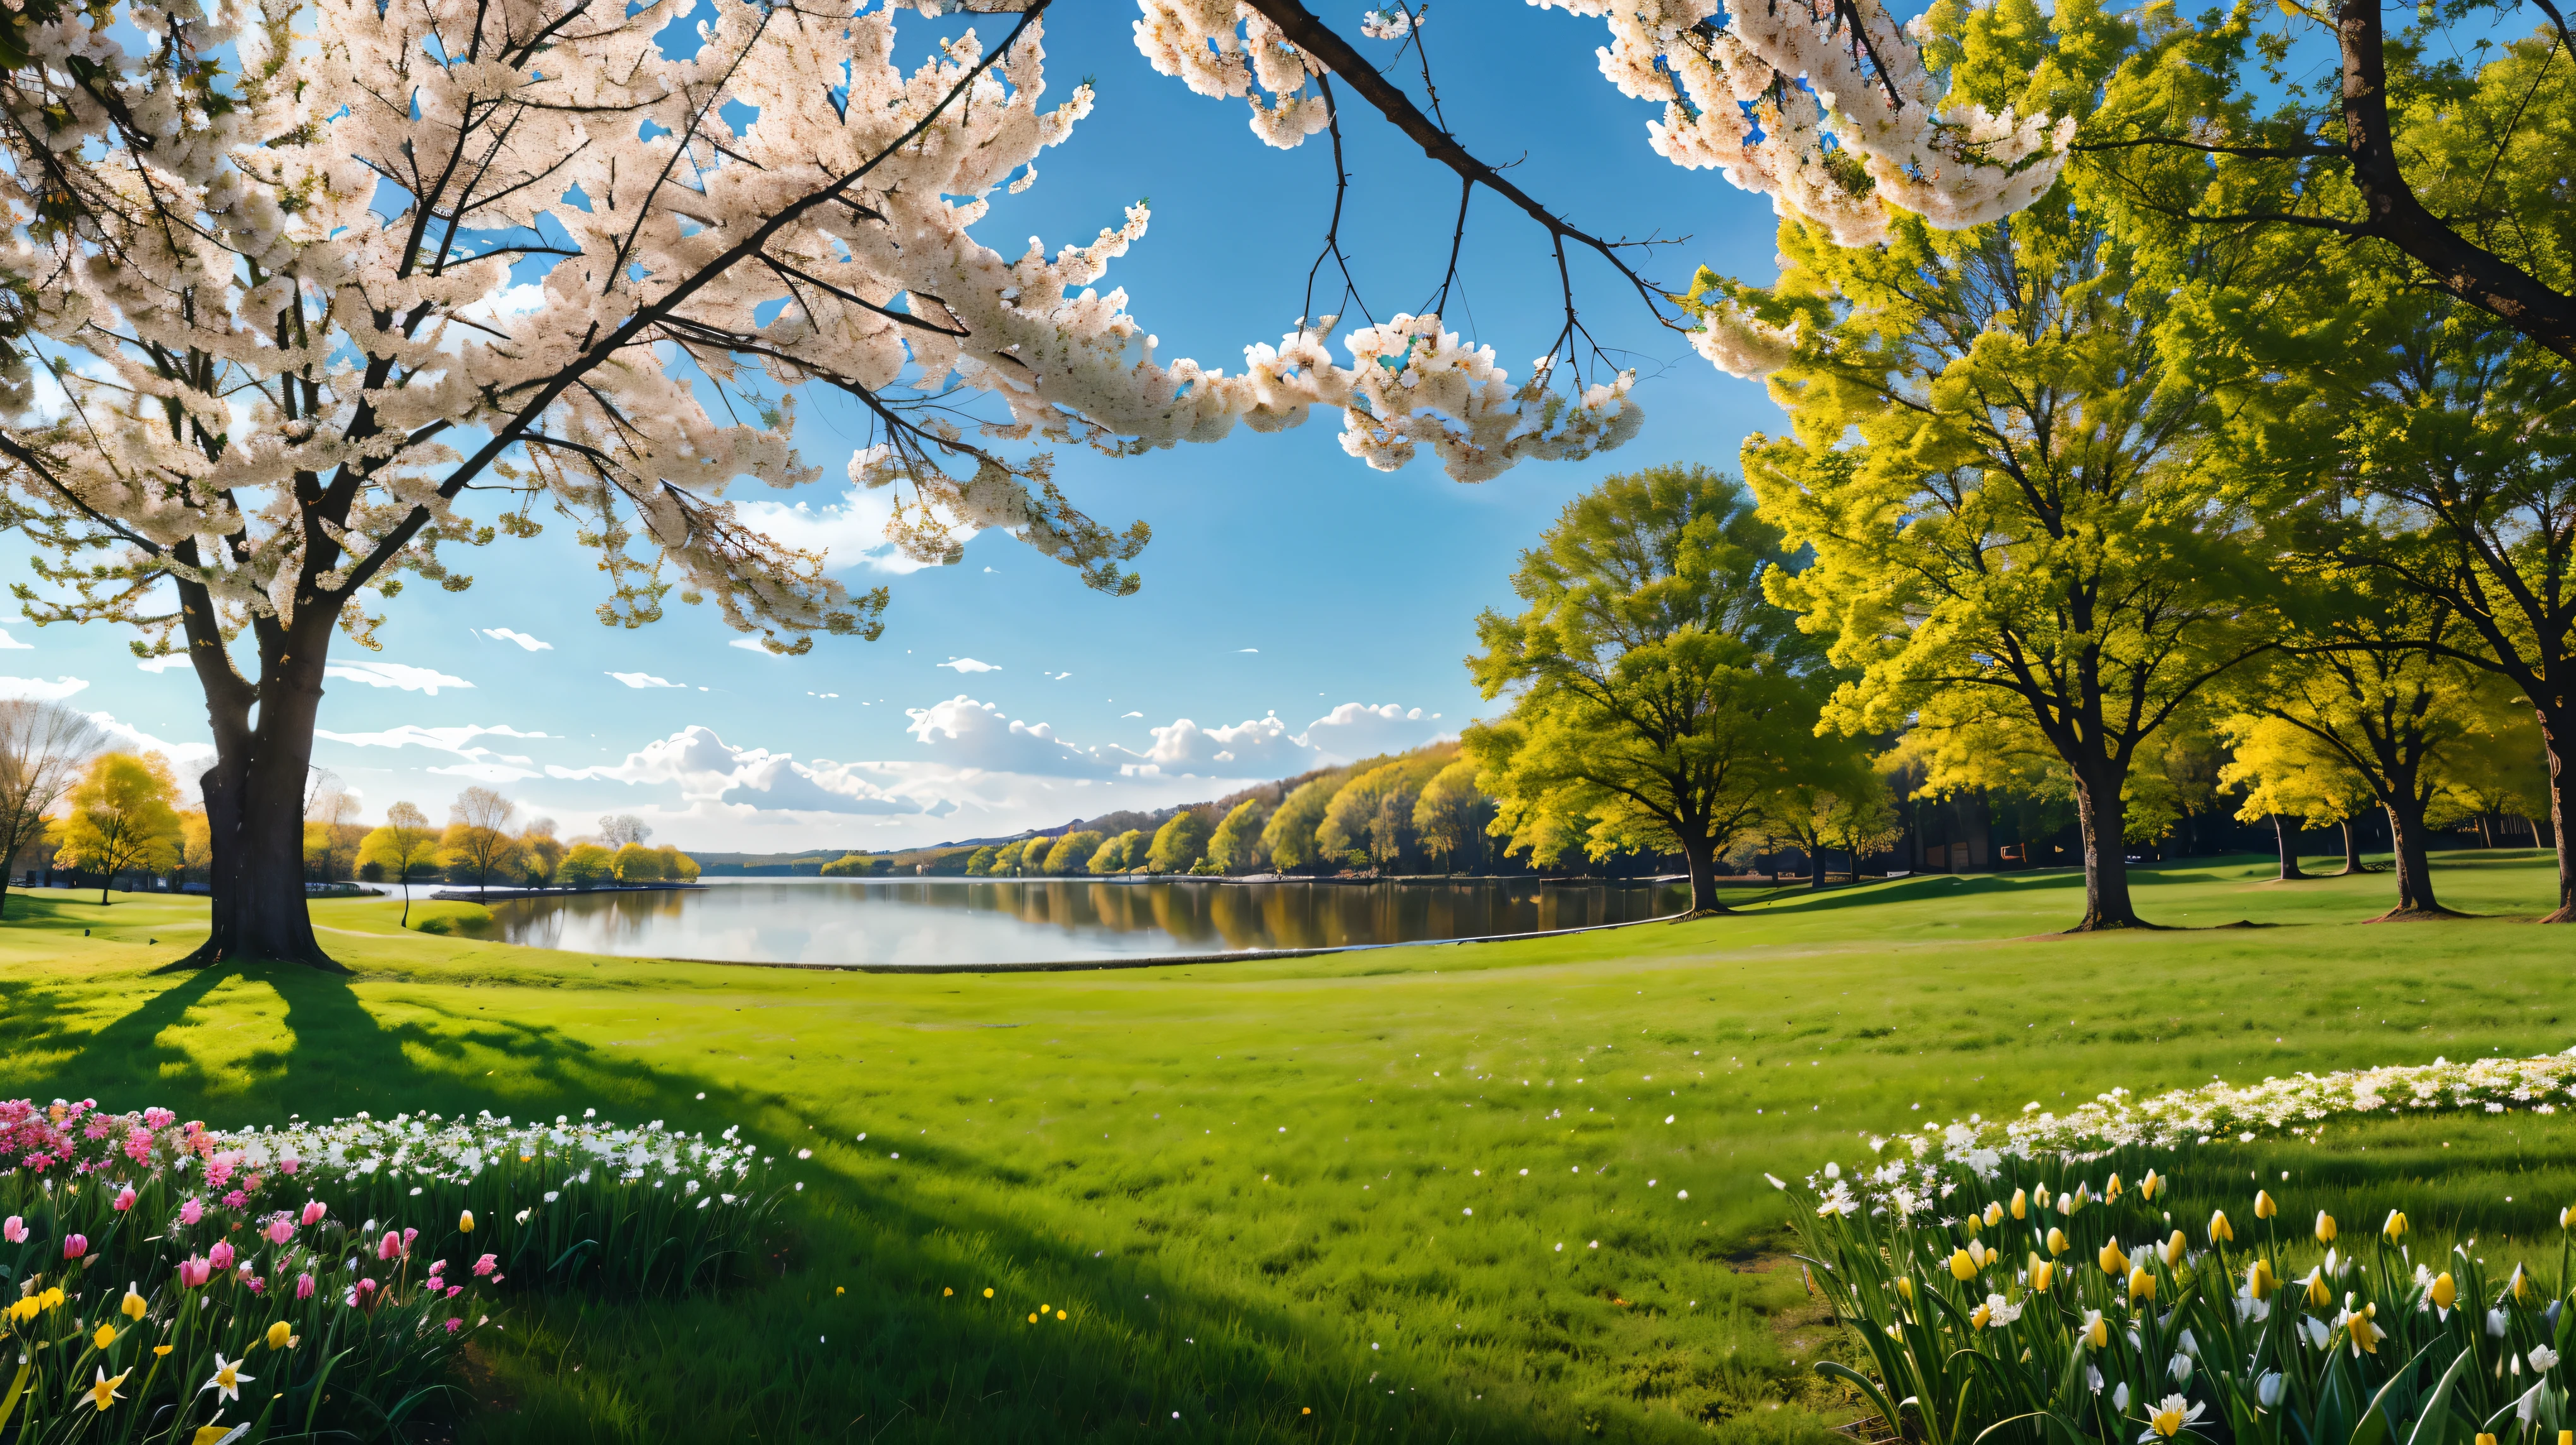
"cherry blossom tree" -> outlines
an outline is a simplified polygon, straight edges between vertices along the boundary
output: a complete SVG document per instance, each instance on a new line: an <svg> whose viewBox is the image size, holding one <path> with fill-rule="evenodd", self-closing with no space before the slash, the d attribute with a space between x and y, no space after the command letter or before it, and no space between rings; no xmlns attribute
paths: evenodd
<svg viewBox="0 0 2576 1445"><path fill-rule="evenodd" d="M815 387L852 397L876 428L847 469L858 483L898 489L894 536L915 558L953 561L969 528L1006 528L1108 592L1131 591L1144 525L1116 531L1079 512L1052 483L1049 443L1122 454L1299 424L1318 407L1340 409L1346 451L1385 469L1427 450L1461 481L1618 445L1640 422L1624 373L1584 383L1542 365L1518 381L1429 316L1398 315L1340 338L1326 317L1249 348L1241 372L1155 358L1155 341L1099 278L1145 234L1142 205L1082 244L1005 256L972 237L996 187L1023 188L1092 105L1088 85L1045 104L1040 0L1028 0L999 42L956 33L917 69L894 63L900 9L941 10L940 0L850 6L574 0L135 0L84 8L33 0L0 21L0 199L11 219L0 289L0 443L9 521L37 542L36 580L20 596L35 621L130 623L143 656L185 654L204 689L217 757L202 782L214 852L212 934L192 962L266 956L331 967L304 914L300 849L303 790L334 632L363 647L405 585L468 586L456 553L567 518L610 578L603 622L652 622L673 588L779 652L803 652L814 633L874 637L886 595L848 593L811 554L749 527L727 496L738 486L797 487L823 475L793 444L796 398ZM695 48L663 48L656 35L695 13Z"/></svg>

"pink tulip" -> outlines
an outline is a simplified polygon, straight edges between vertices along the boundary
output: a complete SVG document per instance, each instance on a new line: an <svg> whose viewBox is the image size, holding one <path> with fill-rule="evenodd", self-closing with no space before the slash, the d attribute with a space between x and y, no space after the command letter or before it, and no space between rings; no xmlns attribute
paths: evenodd
<svg viewBox="0 0 2576 1445"><path fill-rule="evenodd" d="M208 1260L213 1270L219 1271L230 1270L237 1254L228 1242L218 1241L208 1252Z"/></svg>
<svg viewBox="0 0 2576 1445"><path fill-rule="evenodd" d="M299 1301L309 1299L315 1292L315 1283L310 1273L299 1273L294 1292L295 1299Z"/></svg>
<svg viewBox="0 0 2576 1445"><path fill-rule="evenodd" d="M28 1236L28 1231L21 1216L9 1216L4 1224L0 1224L0 1237L13 1244L24 1243Z"/></svg>
<svg viewBox="0 0 2576 1445"><path fill-rule="evenodd" d="M235 1189L223 1196L223 1202L227 1208L239 1209L246 1205L248 1196L243 1190Z"/></svg>
<svg viewBox="0 0 2576 1445"><path fill-rule="evenodd" d="M326 1215L326 1207L321 1201L310 1201L304 1206L300 1219L301 1226L310 1227L320 1222Z"/></svg>
<svg viewBox="0 0 2576 1445"><path fill-rule="evenodd" d="M243 1282L250 1291L255 1294L265 1293L265 1281L254 1275L245 1275Z"/></svg>
<svg viewBox="0 0 2576 1445"><path fill-rule="evenodd" d="M193 1226L201 1220L204 1212L202 1203L200 1199L193 1197L183 1203L180 1213L180 1218L183 1225Z"/></svg>
<svg viewBox="0 0 2576 1445"><path fill-rule="evenodd" d="M281 1213L269 1221L264 1233L271 1243L281 1245L288 1243L293 1237L296 1231L296 1226L289 1217Z"/></svg>
<svg viewBox="0 0 2576 1445"><path fill-rule="evenodd" d="M380 1241L378 1251L380 1260L394 1260L403 1254L403 1242L397 1233L388 1230Z"/></svg>
<svg viewBox="0 0 2576 1445"><path fill-rule="evenodd" d="M137 1201L136 1191L130 1186L123 1187L112 1202L112 1207L119 1212L129 1211Z"/></svg>
<svg viewBox="0 0 2576 1445"><path fill-rule="evenodd" d="M296 1174L300 1165L300 1160L290 1157L281 1162L281 1172L290 1177Z"/></svg>
<svg viewBox="0 0 2576 1445"><path fill-rule="evenodd" d="M488 1253L480 1257L473 1267L472 1273L477 1277L493 1274L497 1268L497 1255Z"/></svg>
<svg viewBox="0 0 2576 1445"><path fill-rule="evenodd" d="M377 1282L371 1278L363 1278L357 1283L356 1292L362 1296L372 1294L378 1287Z"/></svg>
<svg viewBox="0 0 2576 1445"><path fill-rule="evenodd" d="M416 1228L406 1228L402 1233L402 1245L406 1254L418 1236L419 1232Z"/></svg>
<svg viewBox="0 0 2576 1445"><path fill-rule="evenodd" d="M80 1258L87 1253L88 1242L85 1236L77 1234L66 1235L63 1242L63 1259L72 1260Z"/></svg>
<svg viewBox="0 0 2576 1445"><path fill-rule="evenodd" d="M447 1287L446 1294L448 1298L452 1299L462 1294L463 1286L452 1285Z"/></svg>
<svg viewBox="0 0 2576 1445"><path fill-rule="evenodd" d="M191 1288L204 1286L211 1278L212 1268L208 1260L202 1257L192 1257L180 1263L179 1270L181 1286Z"/></svg>
<svg viewBox="0 0 2576 1445"><path fill-rule="evenodd" d="M457 1332L461 1327L461 1318L451 1318L446 1322L446 1330L452 1334Z"/></svg>

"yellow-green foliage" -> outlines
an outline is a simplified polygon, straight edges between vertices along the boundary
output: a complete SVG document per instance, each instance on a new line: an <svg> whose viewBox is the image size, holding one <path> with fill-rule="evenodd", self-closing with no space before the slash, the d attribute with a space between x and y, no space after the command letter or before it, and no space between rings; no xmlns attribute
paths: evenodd
<svg viewBox="0 0 2576 1445"><path fill-rule="evenodd" d="M492 915L486 906L468 901L450 900L432 900L411 905L409 927L414 931L441 936L479 931L492 923Z"/></svg>

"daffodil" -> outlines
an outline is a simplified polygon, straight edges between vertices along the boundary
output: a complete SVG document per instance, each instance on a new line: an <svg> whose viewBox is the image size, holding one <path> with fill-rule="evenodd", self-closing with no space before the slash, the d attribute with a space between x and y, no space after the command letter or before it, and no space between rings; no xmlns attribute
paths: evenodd
<svg viewBox="0 0 2576 1445"><path fill-rule="evenodd" d="M2383 1227L2383 1238L2392 1243L2399 1241L2407 1233L2409 1226L2406 1216L2402 1212L2391 1210Z"/></svg>
<svg viewBox="0 0 2576 1445"><path fill-rule="evenodd" d="M2307 1300L2312 1307L2323 1308L2332 1302L2332 1291L2325 1279L2321 1268L2314 1268L2304 1282Z"/></svg>
<svg viewBox="0 0 2576 1445"><path fill-rule="evenodd" d="M94 1385L83 1388L84 1399L98 1412L103 1413L112 1403L121 1398L120 1388L130 1374L130 1369L111 1378L100 1367Z"/></svg>
<svg viewBox="0 0 2576 1445"><path fill-rule="evenodd" d="M2508 1292L2517 1302L2528 1302L2531 1295L2531 1284L2527 1274L2521 1265L2517 1264L2509 1283Z"/></svg>
<svg viewBox="0 0 2576 1445"><path fill-rule="evenodd" d="M2130 1270L2128 1281L2128 1298L2133 1302L2151 1302L2156 1295L2157 1282L2154 1276L2142 1266Z"/></svg>
<svg viewBox="0 0 2576 1445"><path fill-rule="evenodd" d="M2027 1191L2017 1188L2010 1203L2010 1214L2016 1220L2025 1220L2028 1214L2029 1198ZM2576 1207L2567 1212L2567 1218L2576 1219Z"/></svg>
<svg viewBox="0 0 2576 1445"><path fill-rule="evenodd" d="M2151 1168L2140 1182L2140 1191L2142 1199L2151 1202L2159 1191L2165 1181Z"/></svg>
<svg viewBox="0 0 2576 1445"><path fill-rule="evenodd" d="M1970 1323L1973 1328L1982 1329L1987 1327L1991 1318L1991 1310L1987 1305L1981 1304L1970 1314Z"/></svg>
<svg viewBox="0 0 2576 1445"><path fill-rule="evenodd" d="M1978 1271L1977 1264L1965 1249L1954 1251L1949 1261L1949 1268L1955 1279L1964 1282L1974 1279Z"/></svg>
<svg viewBox="0 0 2576 1445"><path fill-rule="evenodd" d="M2165 1397L2161 1403L2149 1416L2149 1428L2138 1437L2141 1442L2174 1438L2198 1420L2205 1410L2205 1405L2191 1403L2185 1395L2173 1394Z"/></svg>
<svg viewBox="0 0 2576 1445"><path fill-rule="evenodd" d="M2258 1301L2266 1299L2279 1285L2267 1260L2258 1258L2247 1266L2244 1294L2247 1298Z"/></svg>
<svg viewBox="0 0 2576 1445"><path fill-rule="evenodd" d="M2314 1231L2316 1240L2322 1244L2332 1244L2338 1235L2336 1222L2331 1215L2320 1211L2317 1216Z"/></svg>
<svg viewBox="0 0 2576 1445"><path fill-rule="evenodd" d="M2114 1173L2109 1176L2103 1198L2106 1203L2116 1201L2123 1190L2123 1184L2118 1174Z"/></svg>
<svg viewBox="0 0 2576 1445"><path fill-rule="evenodd" d="M2254 1205L2255 1217L2259 1220L2267 1220L2276 1216L2278 1212L2277 1204L2266 1191L2258 1190Z"/></svg>
<svg viewBox="0 0 2576 1445"><path fill-rule="evenodd" d="M221 1445L247 1431L249 1425L229 1426L222 1423L219 1413L214 1421L199 1427L190 1439L190 1445Z"/></svg>
<svg viewBox="0 0 2576 1445"><path fill-rule="evenodd" d="M148 1303L135 1289L130 1281L129 1287L121 1302L120 1310L128 1319L141 1320L148 1310Z"/></svg>
<svg viewBox="0 0 2576 1445"><path fill-rule="evenodd" d="M2090 1347L2097 1350L2107 1347L2109 1336L2108 1326L2100 1310L2088 1310L2079 1331L2080 1338Z"/></svg>
<svg viewBox="0 0 2576 1445"><path fill-rule="evenodd" d="M2029 1267L2029 1285L2034 1292L2045 1293L2052 1287L2057 1267L2053 1262L2034 1258Z"/></svg>
<svg viewBox="0 0 2576 1445"><path fill-rule="evenodd" d="M2046 1237L2046 1245L2052 1257L2064 1254L2070 1246L2068 1241L2062 1230L2052 1227Z"/></svg>
<svg viewBox="0 0 2576 1445"><path fill-rule="evenodd" d="M208 1389L216 1390L220 1397L227 1400L239 1400L239 1386L256 1378L239 1373L240 1367L246 1361L241 1359L226 1362L218 1350L215 1356L216 1366L214 1374L201 1388L201 1392Z"/></svg>
<svg viewBox="0 0 2576 1445"><path fill-rule="evenodd" d="M2097 1262L2105 1275L2116 1278L2128 1271L2129 1261L2120 1250L2116 1241L2107 1242L2097 1254Z"/></svg>
<svg viewBox="0 0 2576 1445"><path fill-rule="evenodd" d="M92 1346L102 1353L109 1348L118 1336L113 1326L103 1323L92 1334Z"/></svg>
<svg viewBox="0 0 2576 1445"><path fill-rule="evenodd" d="M1997 1203L1990 1202L1983 1213L1983 1221L1989 1227L1999 1226L2004 1214L2002 1206Z"/></svg>
<svg viewBox="0 0 2576 1445"><path fill-rule="evenodd" d="M2178 1266L2186 1254L2188 1241L2180 1230L2175 1230L2166 1243L2163 1252L2163 1258L2169 1267Z"/></svg>

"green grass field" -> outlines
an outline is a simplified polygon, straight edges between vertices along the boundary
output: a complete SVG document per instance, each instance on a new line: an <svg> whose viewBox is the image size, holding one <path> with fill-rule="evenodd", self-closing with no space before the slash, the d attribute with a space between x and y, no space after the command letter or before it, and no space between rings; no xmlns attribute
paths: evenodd
<svg viewBox="0 0 2576 1445"><path fill-rule="evenodd" d="M2252 860L2146 871L2141 908L2177 931L2079 939L2043 936L2080 912L2080 880L2063 873L1916 879L1778 900L1743 916L1514 944L1424 947L1309 959L1068 974L892 976L633 962L402 932L390 903L319 902L314 917L354 979L279 967L153 974L202 935L201 902L13 892L0 933L0 1027L10 1092L166 1105L222 1125L400 1109L742 1123L783 1148L815 1151L774 1280L724 1300L609 1309L527 1301L481 1355L468 1438L512 1440L1333 1440L1456 1441L1797 1439L1840 1405L1805 1366L1832 1342L1792 1268L1778 1268L1783 1202L1760 1178L1865 1155L1858 1133L2127 1089L2576 1045L2576 933L2529 924L2555 892L2545 855L2497 851L2440 857L2445 901L2492 918L2367 926L2392 893L2387 876L2277 884ZM2557 1243L2556 1209L2576 1196L2568 1115L2417 1118L2188 1157L2176 1217L2266 1182L2294 1214L2326 1207L2356 1223L2395 1203L2430 1240L2461 1232Z"/></svg>

